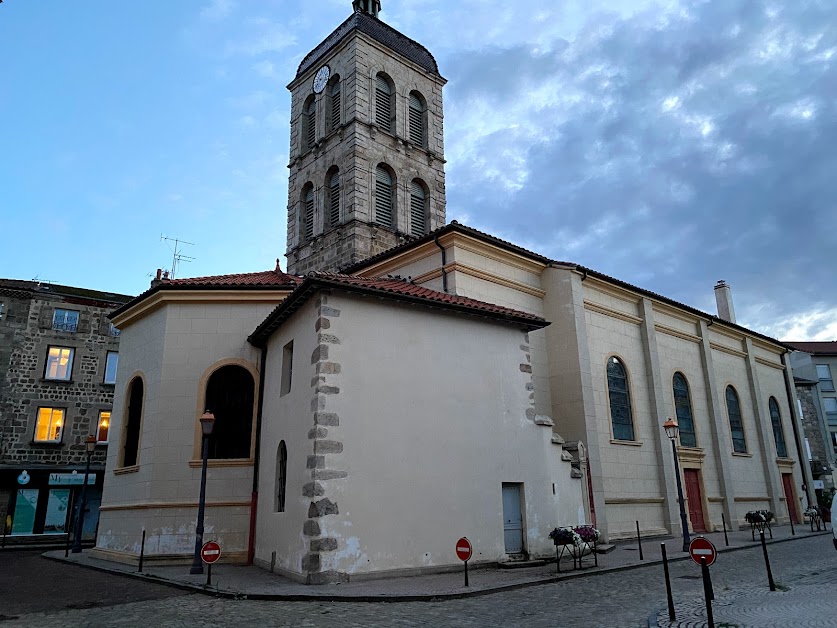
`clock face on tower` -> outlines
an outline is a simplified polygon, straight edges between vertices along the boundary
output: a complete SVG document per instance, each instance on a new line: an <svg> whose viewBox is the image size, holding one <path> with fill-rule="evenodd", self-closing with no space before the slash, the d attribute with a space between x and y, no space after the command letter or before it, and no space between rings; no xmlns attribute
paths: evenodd
<svg viewBox="0 0 837 628"><path fill-rule="evenodd" d="M315 93L319 94L324 90L329 79L330 74L330 70L327 65L320 68L317 72L314 78L313 83L313 88Z"/></svg>

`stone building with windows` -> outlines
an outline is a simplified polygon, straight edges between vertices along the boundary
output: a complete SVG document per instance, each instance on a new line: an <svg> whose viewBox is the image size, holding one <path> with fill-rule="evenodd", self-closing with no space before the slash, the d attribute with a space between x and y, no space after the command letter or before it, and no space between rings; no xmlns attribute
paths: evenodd
<svg viewBox="0 0 837 628"><path fill-rule="evenodd" d="M97 555L123 561L136 561L144 529L146 559L188 561L193 550L201 463L200 415L210 409L217 421L209 442L206 537L220 541L226 560L254 563L308 583L455 568L454 541L464 534L473 542L476 563L554 555L547 533L555 526L594 523L609 540L633 535L636 520L646 534L678 533L680 524L672 448L661 425L675 415L682 429L676 451L682 468L689 525L695 532L742 524L747 510L771 509L781 523L796 518L811 496L810 467L799 465L802 433L786 344L736 324L729 286L717 285L718 315L709 314L577 264L555 260L457 223L445 224L441 79L430 52L378 20L379 1L355 0L355 12L304 59L293 82L287 255L290 269L199 278L155 281L150 289L114 312L111 319L123 332L112 424L116 446L109 449Z"/></svg>
<svg viewBox="0 0 837 628"><path fill-rule="evenodd" d="M8 533L24 541L34 536L66 533L83 478L86 462L84 438L95 434L98 444L91 461L93 473L88 494L88 515L85 521L85 538L92 538L96 528L118 361L119 332L107 318L108 313L129 300L128 296L39 282L0 279L0 526L11 516Z"/></svg>

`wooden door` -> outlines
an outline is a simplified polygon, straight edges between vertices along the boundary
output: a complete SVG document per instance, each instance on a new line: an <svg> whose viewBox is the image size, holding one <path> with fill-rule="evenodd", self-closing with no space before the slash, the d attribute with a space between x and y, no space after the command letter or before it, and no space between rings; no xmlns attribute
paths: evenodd
<svg viewBox="0 0 837 628"><path fill-rule="evenodd" d="M782 473L782 481L786 500L788 507L789 515L796 524L802 523L799 516L798 505L794 494L793 485L794 483L792 474L788 473Z"/></svg>
<svg viewBox="0 0 837 628"><path fill-rule="evenodd" d="M686 497L688 505L688 510L689 518L693 531L698 532L706 532L700 477L700 471L695 469L684 469L684 478L686 489Z"/></svg>
<svg viewBox="0 0 837 628"><path fill-rule="evenodd" d="M502 491L503 512L504 524L504 535L505 549L507 554L514 554L523 552L523 532L521 502L520 488L520 484L502 484Z"/></svg>

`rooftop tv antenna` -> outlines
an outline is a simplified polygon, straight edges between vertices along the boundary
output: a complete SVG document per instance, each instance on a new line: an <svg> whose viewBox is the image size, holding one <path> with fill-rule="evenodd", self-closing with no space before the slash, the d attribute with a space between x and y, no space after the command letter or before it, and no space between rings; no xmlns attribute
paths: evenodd
<svg viewBox="0 0 837 628"><path fill-rule="evenodd" d="M183 254L181 250L181 245L187 245L194 246L194 243L189 242L176 238L166 237L161 232L161 241L164 241L173 255L171 269L169 274L169 278L173 279L176 277L177 267L180 262L190 262L194 260L194 257Z"/></svg>

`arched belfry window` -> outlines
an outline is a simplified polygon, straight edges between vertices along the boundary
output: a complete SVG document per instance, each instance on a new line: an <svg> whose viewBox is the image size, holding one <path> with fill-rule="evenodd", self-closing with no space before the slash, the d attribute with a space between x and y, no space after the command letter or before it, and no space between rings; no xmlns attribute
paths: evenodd
<svg viewBox="0 0 837 628"><path fill-rule="evenodd" d="M277 451L276 470L275 493L275 512L285 512L287 473L287 449L284 439L279 444Z"/></svg>
<svg viewBox="0 0 837 628"><path fill-rule="evenodd" d="M696 436L688 383L685 377L682 373L676 372L673 378L673 389L675 404L675 411L679 428L679 434L680 444L685 447L697 447Z"/></svg>
<svg viewBox="0 0 837 628"><path fill-rule="evenodd" d="M326 206L328 214L328 224L330 228L336 227L340 221L340 175L339 171L336 167L329 170L326 176L326 193L327 195Z"/></svg>
<svg viewBox="0 0 837 628"><path fill-rule="evenodd" d="M427 119L426 112L426 107L424 99L419 92L414 91L409 94L409 138L411 143L424 149L427 145L426 138Z"/></svg>
<svg viewBox="0 0 837 628"><path fill-rule="evenodd" d="M333 131L339 128L341 124L341 88L340 77L336 75L330 80L328 91L329 100L328 113L328 127L329 131Z"/></svg>
<svg viewBox="0 0 837 628"><path fill-rule="evenodd" d="M129 467L138 464L138 454L143 412L144 390L144 384L142 378L138 376L132 379L128 386L127 397L126 417L124 431L123 444L120 467Z"/></svg>
<svg viewBox="0 0 837 628"><path fill-rule="evenodd" d="M313 184L309 183L303 187L301 199L301 210L300 231L303 241L309 241L313 238L314 232L315 196Z"/></svg>
<svg viewBox="0 0 837 628"><path fill-rule="evenodd" d="M209 439L209 459L223 459L249 458L251 454L251 440L253 423L255 386L253 377L247 369L238 365L225 365L213 372L207 383L204 407L215 415L215 422L213 431Z"/></svg>
<svg viewBox="0 0 837 628"><path fill-rule="evenodd" d="M780 411L777 400L773 397L769 398L769 410L775 443L778 457L786 458L788 454L782 424Z"/></svg>
<svg viewBox="0 0 837 628"><path fill-rule="evenodd" d="M747 453L747 448L739 397L735 389L731 385L726 388L725 395L734 453Z"/></svg>
<svg viewBox="0 0 837 628"><path fill-rule="evenodd" d="M384 73L378 73L375 80L375 123L382 129L390 133L395 133L395 91L391 80Z"/></svg>
<svg viewBox="0 0 837 628"><path fill-rule="evenodd" d="M635 433L632 415L630 394L626 369L621 361L615 357L610 357L607 363L607 384L613 437L617 440L635 441Z"/></svg>
<svg viewBox="0 0 837 628"><path fill-rule="evenodd" d="M304 150L311 150L315 146L316 140L316 100L312 94L306 102L303 115L303 127L302 132Z"/></svg>
<svg viewBox="0 0 837 628"><path fill-rule="evenodd" d="M410 211L411 225L410 230L412 235L417 236L424 235L427 231L427 194L425 185L419 179L414 179L410 185Z"/></svg>
<svg viewBox="0 0 837 628"><path fill-rule="evenodd" d="M376 181L375 218L375 222L383 226L390 227L394 227L395 205L395 179L388 167L381 164L376 169Z"/></svg>

